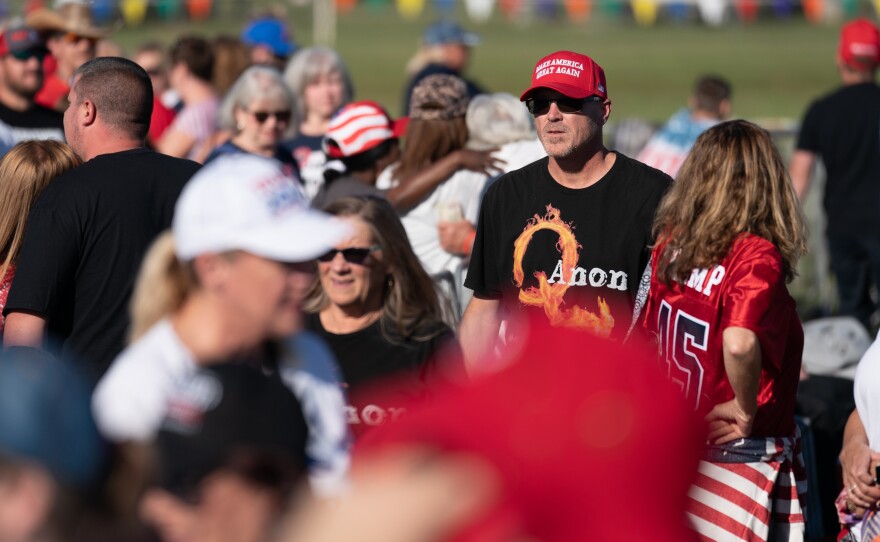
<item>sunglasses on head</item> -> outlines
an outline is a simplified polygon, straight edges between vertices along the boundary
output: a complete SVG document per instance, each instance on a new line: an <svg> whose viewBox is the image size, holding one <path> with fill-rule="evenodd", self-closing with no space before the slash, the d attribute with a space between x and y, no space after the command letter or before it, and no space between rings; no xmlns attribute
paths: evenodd
<svg viewBox="0 0 880 542"><path fill-rule="evenodd" d="M326 253L318 257L318 261L326 263L331 261L335 258L337 253L341 253L347 262L357 264L362 264L371 253L378 250L381 250L381 246L375 245L370 247L352 247L344 249L331 249Z"/></svg>
<svg viewBox="0 0 880 542"><path fill-rule="evenodd" d="M262 124L266 122L270 116L274 117L277 123L288 123L291 118L291 110L284 110L282 111L269 112L265 111L251 111L250 114L256 119L259 124Z"/></svg>
<svg viewBox="0 0 880 542"><path fill-rule="evenodd" d="M38 49L30 49L11 53L13 57L20 61L27 61L35 57L38 61L42 62L45 57L45 51Z"/></svg>
<svg viewBox="0 0 880 542"><path fill-rule="evenodd" d="M586 103L595 102L603 102L604 99L596 95L585 98L571 98L567 97L543 98L529 97L525 102L530 113L534 116L538 116L546 114L549 110L551 104L555 103L560 112L565 113L576 113L581 112Z"/></svg>

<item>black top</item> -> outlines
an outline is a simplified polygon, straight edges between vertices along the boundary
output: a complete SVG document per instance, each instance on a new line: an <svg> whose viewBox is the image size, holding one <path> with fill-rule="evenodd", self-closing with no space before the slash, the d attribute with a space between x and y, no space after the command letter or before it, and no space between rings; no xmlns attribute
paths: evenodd
<svg viewBox="0 0 880 542"><path fill-rule="evenodd" d="M14 143L27 140L38 140L51 139L64 141L63 113L35 104L23 112L11 109L0 102L0 122L9 127L12 133Z"/></svg>
<svg viewBox="0 0 880 542"><path fill-rule="evenodd" d="M476 237L465 285L481 297L500 299L505 310L514 311L528 307L558 324L601 332L601 328L616 338L623 337L629 326L641 276L649 260L652 222L656 208L672 179L660 171L617 153L617 159L607 174L593 185L582 189L571 189L558 184L548 172L548 157L500 177L489 189L483 199ZM539 276L545 278L549 286L545 294L538 292ZM613 322L604 313L600 299L607 303ZM518 240L522 255L515 260L515 246Z"/></svg>
<svg viewBox="0 0 880 542"><path fill-rule="evenodd" d="M809 108L804 118L797 144L798 149L812 152L820 156L824 164L827 174L824 198L824 206L828 217L827 228L830 233L834 232L862 234L867 231L880 232L880 141L880 85L870 82L843 87L813 103Z"/></svg>
<svg viewBox="0 0 880 542"><path fill-rule="evenodd" d="M410 101L413 89L421 80L428 76L437 74L448 75L453 75L462 79L466 85L469 98L473 98L477 95L482 94L486 92L481 86L474 82L463 77L462 74L445 65L432 63L428 65L416 74L409 82L405 91L403 105L403 110L402 114L405 116L409 114Z"/></svg>
<svg viewBox="0 0 880 542"><path fill-rule="evenodd" d="M17 311L34 313L48 320L49 339L61 341L64 354L82 359L90 364L96 377L100 376L123 347L129 322L128 305L142 257L155 237L170 226L176 200L186 182L200 166L192 161L170 157L142 148L98 156L53 180L37 200L29 217L14 280L3 315Z"/></svg>
<svg viewBox="0 0 880 542"><path fill-rule="evenodd" d="M309 314L306 318L306 328L325 340L337 359L349 396L349 422L355 435L360 435L367 426L379 425L398 416L404 405L427 398L431 386L439 376L437 354L441 353L454 359L460 352L453 332L446 324L439 322L426 325L424 329L425 334L433 337L424 341L397 339L392 343L382 335L379 322L353 333L339 335L329 332L322 325L318 314ZM378 395L374 388L379 382L383 385Z"/></svg>

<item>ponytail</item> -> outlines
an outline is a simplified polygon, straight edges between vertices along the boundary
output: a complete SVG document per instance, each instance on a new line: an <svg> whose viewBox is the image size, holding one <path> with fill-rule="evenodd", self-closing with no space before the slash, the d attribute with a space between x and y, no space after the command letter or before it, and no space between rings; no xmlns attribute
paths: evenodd
<svg viewBox="0 0 880 542"><path fill-rule="evenodd" d="M144 259L138 274L130 307L131 323L129 341L134 342L160 320L180 308L196 282L192 269L188 264L179 261L175 255L172 231L167 229L153 242Z"/></svg>

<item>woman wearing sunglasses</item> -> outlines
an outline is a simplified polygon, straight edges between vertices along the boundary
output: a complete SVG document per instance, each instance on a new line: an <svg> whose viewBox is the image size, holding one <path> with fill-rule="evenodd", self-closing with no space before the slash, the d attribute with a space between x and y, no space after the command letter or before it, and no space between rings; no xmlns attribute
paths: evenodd
<svg viewBox="0 0 880 542"><path fill-rule="evenodd" d="M306 327L324 338L336 356L348 388L349 397L348 420L354 436L398 417L409 402L427 397L438 376L451 376L455 361L440 361L455 360L459 349L453 331L443 322L438 295L433 282L422 267L409 244L404 228L390 204L381 198L366 196L342 198L329 205L325 211L340 218L353 232L333 249L318 257L318 278L305 303Z"/></svg>
<svg viewBox="0 0 880 542"><path fill-rule="evenodd" d="M289 173L296 173L298 179L298 169L292 155L281 150L279 142L291 133L291 115L293 100L293 95L277 70L266 66L253 66L242 73L225 97L218 114L220 125L232 130L232 137L212 151L207 159L206 163L221 155L239 153L248 153L276 159L284 164Z"/></svg>

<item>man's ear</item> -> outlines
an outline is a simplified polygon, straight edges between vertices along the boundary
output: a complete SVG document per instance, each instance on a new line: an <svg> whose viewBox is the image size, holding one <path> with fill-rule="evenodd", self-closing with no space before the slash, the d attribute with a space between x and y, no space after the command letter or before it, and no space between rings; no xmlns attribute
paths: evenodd
<svg viewBox="0 0 880 542"><path fill-rule="evenodd" d="M93 102L84 99L81 105L77 106L79 118L81 119L81 124L88 126L95 123L97 116L97 111Z"/></svg>

